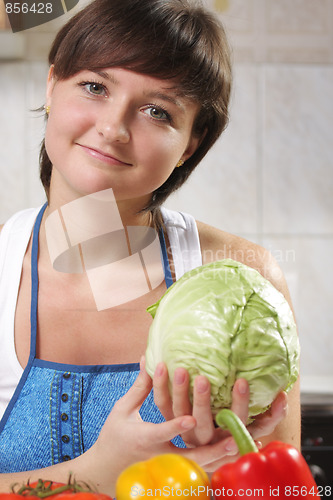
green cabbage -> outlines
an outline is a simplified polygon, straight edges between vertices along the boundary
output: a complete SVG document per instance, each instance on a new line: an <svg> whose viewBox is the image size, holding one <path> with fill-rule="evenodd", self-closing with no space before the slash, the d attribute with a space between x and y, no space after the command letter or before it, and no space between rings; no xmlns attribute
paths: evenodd
<svg viewBox="0 0 333 500"><path fill-rule="evenodd" d="M281 390L288 391L297 379L299 371L299 342L292 312L283 295L254 269L230 259L226 259L199 267L188 272L170 287L159 301L147 309L154 318L150 329L146 353L146 370L152 378L157 364L162 361L166 362L171 382L176 367L185 367L190 375L192 392L194 377L199 374L207 376L211 385L211 407L214 415L221 409L230 407L232 388L236 379L243 378L248 379L250 390L249 417L254 416L266 410Z"/></svg>

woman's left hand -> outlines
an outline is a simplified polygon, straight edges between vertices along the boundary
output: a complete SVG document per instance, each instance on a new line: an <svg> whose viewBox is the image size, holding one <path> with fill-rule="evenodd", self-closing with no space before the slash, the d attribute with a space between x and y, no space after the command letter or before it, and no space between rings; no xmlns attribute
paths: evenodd
<svg viewBox="0 0 333 500"><path fill-rule="evenodd" d="M220 442L230 435L228 432L214 426L214 421L210 407L210 385L207 378L200 375L195 378L193 392L193 407L189 399L189 373L183 368L176 368L172 388L172 397L169 390L168 375L167 369L164 363L160 363L157 367L153 378L154 396L155 401L166 421L182 415L191 415L195 417L197 423L194 429L182 434L182 438L189 448ZM282 391L277 397L268 411L258 416L248 427L249 432L257 439L270 434L286 415L287 397ZM245 424L248 420L249 388L246 379L238 379L234 385L232 395L232 409ZM225 446L230 448L230 456L238 452L232 437L228 438L229 443L225 442Z"/></svg>

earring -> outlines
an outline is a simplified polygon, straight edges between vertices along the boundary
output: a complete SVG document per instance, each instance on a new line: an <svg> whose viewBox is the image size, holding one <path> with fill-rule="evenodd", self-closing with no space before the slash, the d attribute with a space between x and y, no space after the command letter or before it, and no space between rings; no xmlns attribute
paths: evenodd
<svg viewBox="0 0 333 500"><path fill-rule="evenodd" d="M176 168L181 167L184 163L184 161L183 160L179 160L176 166Z"/></svg>
<svg viewBox="0 0 333 500"><path fill-rule="evenodd" d="M44 106L46 114L49 115L50 111L50 106L48 105L46 105Z"/></svg>

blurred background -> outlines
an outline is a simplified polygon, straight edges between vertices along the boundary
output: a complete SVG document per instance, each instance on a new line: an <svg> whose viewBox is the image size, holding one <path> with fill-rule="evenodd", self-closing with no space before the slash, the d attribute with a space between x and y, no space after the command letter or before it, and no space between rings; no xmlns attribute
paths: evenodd
<svg viewBox="0 0 333 500"><path fill-rule="evenodd" d="M333 393L333 268L332 264L333 244L333 0L205 0L206 4L217 12L224 24L233 48L234 80L230 124L221 138L184 187L167 201L168 207L191 213L198 219L261 244L272 252L285 273L293 300L302 348L302 391L307 392ZM39 144L43 135L44 123L42 113L31 111L44 104L45 83L48 69L47 53L55 33L62 24L87 2L81 0L73 10L55 20L19 33L12 33L1 0L0 1L0 223L5 222L10 215L23 208L37 206L44 201L44 194L39 182L38 171Z"/></svg>

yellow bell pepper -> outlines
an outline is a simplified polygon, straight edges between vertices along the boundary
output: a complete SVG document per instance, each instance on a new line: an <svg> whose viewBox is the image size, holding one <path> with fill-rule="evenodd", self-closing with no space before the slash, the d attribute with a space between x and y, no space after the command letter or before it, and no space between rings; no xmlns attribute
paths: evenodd
<svg viewBox="0 0 333 500"><path fill-rule="evenodd" d="M116 486L116 500L146 500L156 498L185 499L193 496L201 500L210 500L210 483L206 472L197 464L191 460L176 454L164 454L155 456L145 461L135 463L124 470L117 479Z"/></svg>

